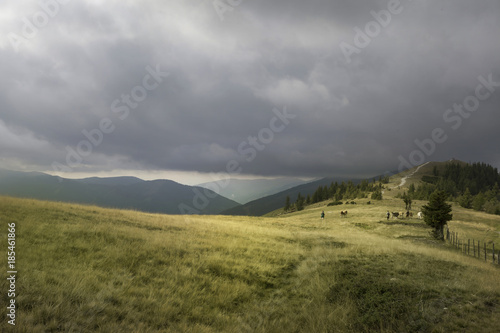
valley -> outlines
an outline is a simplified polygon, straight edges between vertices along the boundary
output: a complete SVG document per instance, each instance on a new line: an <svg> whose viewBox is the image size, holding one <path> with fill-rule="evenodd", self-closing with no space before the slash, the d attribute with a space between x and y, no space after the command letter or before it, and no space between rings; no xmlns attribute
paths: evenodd
<svg viewBox="0 0 500 333"><path fill-rule="evenodd" d="M433 240L427 226L419 219L385 220L386 210L400 209L401 200L387 195L383 200L367 204L367 199L357 200L356 205L349 205L347 218L340 218L337 207L326 207L326 202L314 204L299 212L273 217L167 215L4 197L0 197L1 239L6 239L7 223L17 224L18 308L17 331L42 332L282 332L366 332L370 331L431 332L470 331L495 332L499 324L500 305L499 266L474 258L465 256L448 244ZM478 239L500 243L500 217L454 207L454 218L449 227L473 234ZM6 267L6 256L1 256L0 265ZM0 288L7 290L7 282L4 278ZM4 320L0 329L5 332L8 325ZM319 218L322 210L326 213L325 221ZM415 202L415 210L425 202Z"/></svg>

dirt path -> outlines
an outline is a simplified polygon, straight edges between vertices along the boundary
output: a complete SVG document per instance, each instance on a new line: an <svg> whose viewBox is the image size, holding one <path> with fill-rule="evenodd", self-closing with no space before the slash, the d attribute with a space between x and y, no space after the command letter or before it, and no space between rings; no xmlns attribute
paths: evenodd
<svg viewBox="0 0 500 333"><path fill-rule="evenodd" d="M391 187L391 189L394 189L404 185L406 183L407 179L411 178L419 169L429 163L431 162L427 162L425 163L420 165L410 174L402 178L400 184L395 186Z"/></svg>

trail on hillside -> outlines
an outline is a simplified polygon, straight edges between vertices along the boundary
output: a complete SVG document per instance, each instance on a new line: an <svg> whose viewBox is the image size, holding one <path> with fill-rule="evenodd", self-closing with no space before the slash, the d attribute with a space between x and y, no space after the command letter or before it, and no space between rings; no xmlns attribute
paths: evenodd
<svg viewBox="0 0 500 333"><path fill-rule="evenodd" d="M392 187L390 188L393 189L403 186L406 183L407 179L411 178L419 169L429 163L431 162L427 162L425 163L420 165L410 174L402 178L400 184Z"/></svg>

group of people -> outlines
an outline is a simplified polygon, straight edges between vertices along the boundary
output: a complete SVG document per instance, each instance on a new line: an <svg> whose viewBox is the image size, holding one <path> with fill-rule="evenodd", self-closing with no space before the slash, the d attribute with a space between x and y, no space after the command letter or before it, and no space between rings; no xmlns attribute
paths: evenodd
<svg viewBox="0 0 500 333"><path fill-rule="evenodd" d="M406 218L411 218L413 217L413 213L409 211L406 211L406 213L402 212L394 212L392 213L393 217L398 218L398 217L403 218L406 216ZM418 212L417 215L420 220L423 217L422 212ZM386 214L387 219L388 221L391 215L391 214L388 210Z"/></svg>
<svg viewBox="0 0 500 333"><path fill-rule="evenodd" d="M407 211L406 214L406 218L411 217L414 215L411 212ZM391 214L388 210L386 214L387 219L388 221L391 215ZM325 217L325 213L323 210L321 213L321 219L323 220ZM422 218L422 214L420 211L418 214L419 219L420 218ZM341 215L343 213L342 211ZM346 211L345 213L347 213Z"/></svg>

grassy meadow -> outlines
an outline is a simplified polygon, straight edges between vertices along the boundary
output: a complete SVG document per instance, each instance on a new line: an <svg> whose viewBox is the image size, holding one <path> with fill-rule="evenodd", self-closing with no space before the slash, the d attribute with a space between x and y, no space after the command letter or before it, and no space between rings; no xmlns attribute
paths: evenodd
<svg viewBox="0 0 500 333"><path fill-rule="evenodd" d="M429 235L429 230L419 219L386 221L385 212L401 210L401 200L391 198L398 190L385 191L383 201L356 200L358 204L327 207L326 202L307 207L304 211L272 217L186 216L161 215L77 205L0 197L0 237L4 255L0 257L0 265L7 273L7 223L16 222L16 296L17 314L15 327L8 324L5 315L0 325L0 332L469 332L498 332L500 323L500 268L483 260L465 256L447 244L435 241ZM450 228L481 239L496 241L500 249L500 217L469 211L454 206L455 221L450 222ZM2 304L7 304L8 281L3 277L0 284ZM340 218L340 209L349 211L348 217ZM325 220L319 219L322 209L326 214Z"/></svg>

